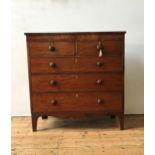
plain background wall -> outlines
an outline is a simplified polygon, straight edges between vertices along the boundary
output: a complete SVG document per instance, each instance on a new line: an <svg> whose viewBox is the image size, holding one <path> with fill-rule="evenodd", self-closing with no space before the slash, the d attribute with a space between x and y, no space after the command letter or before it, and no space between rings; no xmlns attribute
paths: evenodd
<svg viewBox="0 0 155 155"><path fill-rule="evenodd" d="M130 114L143 114L144 110L143 101L144 103L143 90L144 92L143 79L143 67L144 63L143 58L144 53L143 30L144 26L143 21L143 0L43 0L12 0L12 116L24 116L30 115L29 91L28 82L27 60L26 45L26 40L23 32L40 32L79 31L120 31L124 30L128 32L126 33L125 62L125 113Z"/></svg>

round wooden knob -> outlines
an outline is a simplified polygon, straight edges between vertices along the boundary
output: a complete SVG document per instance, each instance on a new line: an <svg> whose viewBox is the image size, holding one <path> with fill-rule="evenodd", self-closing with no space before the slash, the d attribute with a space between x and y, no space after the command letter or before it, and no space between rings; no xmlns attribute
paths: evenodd
<svg viewBox="0 0 155 155"><path fill-rule="evenodd" d="M49 66L53 68L57 67L55 66L57 65L53 62L49 62Z"/></svg>
<svg viewBox="0 0 155 155"><path fill-rule="evenodd" d="M53 105L57 105L58 104L57 100L51 100L51 104Z"/></svg>
<svg viewBox="0 0 155 155"><path fill-rule="evenodd" d="M99 104L103 103L103 100L101 99L97 99L97 103Z"/></svg>
<svg viewBox="0 0 155 155"><path fill-rule="evenodd" d="M48 49L50 50L48 51L55 51L55 47L53 45L49 45Z"/></svg>
<svg viewBox="0 0 155 155"><path fill-rule="evenodd" d="M101 67L103 64L99 61L96 63L98 67Z"/></svg>
<svg viewBox="0 0 155 155"><path fill-rule="evenodd" d="M53 45L51 48L51 51L55 51L55 47Z"/></svg>
<svg viewBox="0 0 155 155"><path fill-rule="evenodd" d="M54 86L58 84L57 83L55 80L51 80L50 83L53 87Z"/></svg>
<svg viewBox="0 0 155 155"><path fill-rule="evenodd" d="M95 82L99 85L102 84L102 80L98 80Z"/></svg>

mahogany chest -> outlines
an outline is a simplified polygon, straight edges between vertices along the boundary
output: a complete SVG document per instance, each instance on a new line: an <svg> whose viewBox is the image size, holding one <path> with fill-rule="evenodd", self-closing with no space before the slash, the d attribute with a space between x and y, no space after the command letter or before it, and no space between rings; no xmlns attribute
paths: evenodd
<svg viewBox="0 0 155 155"><path fill-rule="evenodd" d="M33 131L37 131L37 121L38 117L46 118L49 116L64 118L70 118L99 117L105 115L117 115L120 121L120 129L124 129L124 44L125 32L82 32L78 33L25 33L27 42L28 61L29 79L30 96L32 120L32 125Z"/></svg>

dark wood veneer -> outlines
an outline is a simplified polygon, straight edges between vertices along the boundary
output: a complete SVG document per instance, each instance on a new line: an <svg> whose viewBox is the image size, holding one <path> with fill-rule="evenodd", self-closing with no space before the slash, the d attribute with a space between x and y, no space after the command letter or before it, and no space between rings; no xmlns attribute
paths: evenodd
<svg viewBox="0 0 155 155"><path fill-rule="evenodd" d="M92 90L99 91L97 90L112 91L121 91L123 88L123 83L122 74L102 74L104 73L96 74L86 74L82 73L84 74L64 74L58 75L60 74L50 75L33 75L31 76L32 86L32 92L46 92L61 91L65 90L66 91L77 91L81 90L86 91ZM52 84L51 81L55 82L55 84Z"/></svg>
<svg viewBox="0 0 155 155"><path fill-rule="evenodd" d="M37 120L40 115L44 119L51 115L52 116L63 118L97 117L107 114L109 115L113 114L117 115L120 121L120 129L124 129L124 36L125 32L83 32L69 33L65 32L63 33L25 33L27 40L28 62L30 94L33 132L37 130Z"/></svg>
<svg viewBox="0 0 155 155"><path fill-rule="evenodd" d="M52 41L48 40L50 41L40 41L42 42L35 41L31 41L29 44L30 52L30 56L33 57L46 57L55 55L59 56L60 55L75 55L76 45L75 47L75 42L63 41ZM53 51L49 49L49 46L53 46L55 49Z"/></svg>
<svg viewBox="0 0 155 155"><path fill-rule="evenodd" d="M93 57L93 59L90 57L75 57L77 58L70 57L66 57L64 60L64 57L60 57L44 58L31 58L30 62L31 64L31 73L38 73L42 74L51 73L67 73L88 72L122 72L123 70L123 61L121 57L117 56L118 57L103 57L101 58L97 57Z"/></svg>
<svg viewBox="0 0 155 155"><path fill-rule="evenodd" d="M98 113L96 112L101 111L112 111L110 110L116 111L120 110L122 103L122 94L120 93L112 92L114 93L108 92L74 92L76 93L70 92L72 93L53 93L35 94L33 95L32 100L34 104L33 105L34 112L53 112L53 111L62 113L66 111L73 111L78 112L82 111ZM54 101L56 102L54 105L52 101Z"/></svg>

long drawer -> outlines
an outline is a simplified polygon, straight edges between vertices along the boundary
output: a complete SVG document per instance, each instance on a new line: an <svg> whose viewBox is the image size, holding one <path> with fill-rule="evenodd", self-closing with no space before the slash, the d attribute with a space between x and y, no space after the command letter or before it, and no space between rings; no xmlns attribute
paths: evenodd
<svg viewBox="0 0 155 155"><path fill-rule="evenodd" d="M88 58L82 57L78 58L45 58L34 58L30 60L31 66L31 73L52 73L71 72L121 72L123 69L123 61L122 57L111 57L97 58L93 57L95 58L86 57Z"/></svg>
<svg viewBox="0 0 155 155"><path fill-rule="evenodd" d="M122 107L122 94L117 92L113 93L103 92L98 92L92 93L84 92L82 93L53 93L37 94L33 94L32 99L33 104L32 104L34 113L35 112L50 112L73 111L109 111L113 110L117 111L121 109Z"/></svg>
<svg viewBox="0 0 155 155"><path fill-rule="evenodd" d="M79 90L84 91L96 90L115 91L119 91L123 89L123 78L122 74L116 74L110 73L112 74L63 74L45 75L33 75L31 76L32 92L42 92L61 91L75 91Z"/></svg>

